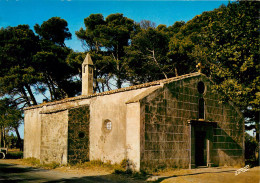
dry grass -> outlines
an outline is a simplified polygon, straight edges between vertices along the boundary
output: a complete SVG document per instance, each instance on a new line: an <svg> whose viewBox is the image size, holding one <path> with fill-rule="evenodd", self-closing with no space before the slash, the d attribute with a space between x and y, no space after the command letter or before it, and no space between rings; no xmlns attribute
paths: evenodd
<svg viewBox="0 0 260 183"><path fill-rule="evenodd" d="M56 163L57 162L45 163L41 164L39 159L33 158L27 158L22 160L25 164L30 165L34 167L42 168L47 169L54 169L60 167L60 164Z"/></svg>

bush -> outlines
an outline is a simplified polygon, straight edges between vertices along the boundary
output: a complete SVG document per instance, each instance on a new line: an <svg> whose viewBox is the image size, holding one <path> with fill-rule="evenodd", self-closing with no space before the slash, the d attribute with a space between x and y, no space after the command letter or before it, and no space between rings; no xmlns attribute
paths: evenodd
<svg viewBox="0 0 260 183"><path fill-rule="evenodd" d="M127 159L123 159L119 165L115 167L114 172L116 174L131 174L133 173L130 167L131 167L131 164L129 160Z"/></svg>
<svg viewBox="0 0 260 183"><path fill-rule="evenodd" d="M96 168L100 167L107 168L113 168L114 164L113 166L110 162L105 163L100 160L92 160L94 161L89 161L82 163L81 162L74 165L75 164L71 164L71 166L75 166L79 168L89 168L87 167L91 168L95 168L96 166Z"/></svg>
<svg viewBox="0 0 260 183"><path fill-rule="evenodd" d="M38 166L36 167L40 166L40 160L33 157L28 158L22 160L24 161L24 162L29 164L33 166Z"/></svg>
<svg viewBox="0 0 260 183"><path fill-rule="evenodd" d="M22 159L23 157L23 152L21 151L17 151L19 152L8 152L8 155L7 153L5 158L8 159Z"/></svg>
<svg viewBox="0 0 260 183"><path fill-rule="evenodd" d="M47 169L54 169L60 167L60 164L58 163L53 161L53 162L45 164L45 163L39 166L44 168Z"/></svg>
<svg viewBox="0 0 260 183"><path fill-rule="evenodd" d="M54 169L60 166L60 164L56 162L52 161L54 162L49 163L45 163L41 164L39 159L38 159L31 157L29 158L23 159L24 162L32 166L40 168L49 169Z"/></svg>

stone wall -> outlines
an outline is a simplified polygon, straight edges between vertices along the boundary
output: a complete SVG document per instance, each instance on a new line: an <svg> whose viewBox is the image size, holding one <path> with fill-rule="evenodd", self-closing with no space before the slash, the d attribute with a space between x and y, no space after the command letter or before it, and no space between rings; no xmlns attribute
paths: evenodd
<svg viewBox="0 0 260 183"><path fill-rule="evenodd" d="M90 120L89 122L90 117L89 115L90 111L89 110L89 106L83 106L81 107L76 108L72 109L69 109L68 130L68 163L72 163L73 164L81 162L85 162L89 160L89 126Z"/></svg>
<svg viewBox="0 0 260 183"><path fill-rule="evenodd" d="M224 105L223 108L223 119L222 123L218 123L217 127L214 130L213 156L213 157L212 161L217 165L222 166L226 165L237 166L243 166L244 164L244 126L243 119L234 109L231 105Z"/></svg>
<svg viewBox="0 0 260 183"><path fill-rule="evenodd" d="M66 164L67 162L68 136L68 110L64 110L66 111L55 112L46 114L42 114L41 135L41 150L40 159L42 163L46 163L55 162L62 164Z"/></svg>
<svg viewBox="0 0 260 183"><path fill-rule="evenodd" d="M192 79L186 79L185 82L182 80L168 84L142 100L140 105L144 107L144 114L145 116L141 122L143 124L144 136L142 140L143 149L141 147L141 168L159 168L172 167L187 168L189 163L189 128L187 125L187 120L193 118L197 118L197 97L194 93L192 86L192 82L196 82Z"/></svg>
<svg viewBox="0 0 260 183"><path fill-rule="evenodd" d="M205 100L206 111L206 120L213 121L217 122L217 126L214 129L213 138L214 136L212 151L212 162L214 165L221 166L227 165L232 166L244 166L244 123L242 114L235 108L231 102L221 103L219 100L220 96L212 91L212 90L209 86L204 96Z"/></svg>
<svg viewBox="0 0 260 183"><path fill-rule="evenodd" d="M204 76L200 76L181 80L167 84L163 88L158 90L141 101L141 111L145 110L141 118L141 169L152 167L154 168L169 167L188 168L191 160L191 147L195 145L191 141L191 126L187 124L190 119L199 119L199 106L198 102L200 98L204 98L205 102L205 117L204 121L210 121L217 122L217 127L214 127L214 133L211 135L215 138L210 138L212 146L210 150L211 160L214 165L234 165L235 163L241 165L243 162L243 122L241 117L231 104L221 104L218 99L220 98L216 93L215 95L210 87L210 83ZM204 93L200 94L197 87L199 81L203 81L206 85L206 89Z"/></svg>

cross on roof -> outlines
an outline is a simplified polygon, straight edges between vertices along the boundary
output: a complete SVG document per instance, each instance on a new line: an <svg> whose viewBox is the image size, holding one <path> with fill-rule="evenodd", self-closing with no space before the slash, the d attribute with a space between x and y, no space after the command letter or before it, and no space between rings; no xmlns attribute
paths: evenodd
<svg viewBox="0 0 260 183"><path fill-rule="evenodd" d="M202 70L204 67L200 61L196 66L197 69L198 67L198 72L201 73L202 73Z"/></svg>

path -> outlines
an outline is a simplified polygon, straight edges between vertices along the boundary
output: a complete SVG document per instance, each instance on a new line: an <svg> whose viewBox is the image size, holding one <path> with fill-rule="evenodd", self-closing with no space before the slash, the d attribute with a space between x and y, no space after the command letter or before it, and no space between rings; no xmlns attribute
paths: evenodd
<svg viewBox="0 0 260 183"><path fill-rule="evenodd" d="M115 183L142 183L146 181L125 176L112 174L108 172L103 171L87 170L82 171L75 169L69 169L69 167L60 168L53 170L47 170L20 165L17 164L18 160L0 160L0 183L25 183L29 182L34 183L38 183L42 182L49 183L71 183L69 182L78 183L82 182L85 183L100 183L98 182L106 183L110 182ZM166 183L259 183L260 179L260 167L250 168L248 171L240 173L239 175L235 175L235 173L238 168L221 168L217 167L215 168L206 168L187 170L184 169L180 170L171 171L152 176L149 176L147 180L155 183L159 182Z"/></svg>

